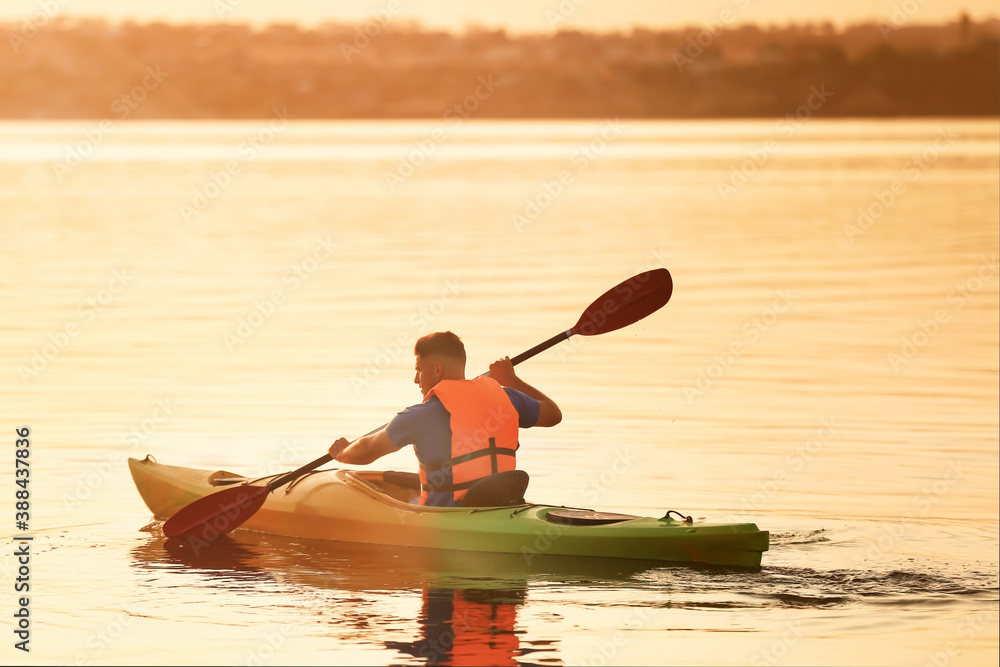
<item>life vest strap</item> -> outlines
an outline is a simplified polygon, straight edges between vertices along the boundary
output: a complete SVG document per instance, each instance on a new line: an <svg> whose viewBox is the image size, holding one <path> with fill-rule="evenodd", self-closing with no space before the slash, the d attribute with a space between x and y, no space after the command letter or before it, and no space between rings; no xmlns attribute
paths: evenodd
<svg viewBox="0 0 1000 667"><path fill-rule="evenodd" d="M426 471L436 471L449 468L462 463L486 456L501 455L516 456L516 449L497 447L493 447L472 452L438 462L427 464L420 463L420 468ZM495 440L491 437L491 441Z"/></svg>
<svg viewBox="0 0 1000 667"><path fill-rule="evenodd" d="M422 491L433 492L451 492L465 490L470 488L481 480L477 479L457 484L436 484L428 482L420 485Z"/></svg>

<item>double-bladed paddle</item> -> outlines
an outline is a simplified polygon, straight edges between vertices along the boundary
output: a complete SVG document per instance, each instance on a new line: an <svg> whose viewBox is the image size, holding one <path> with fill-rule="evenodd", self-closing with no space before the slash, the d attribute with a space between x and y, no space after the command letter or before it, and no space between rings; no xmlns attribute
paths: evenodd
<svg viewBox="0 0 1000 667"><path fill-rule="evenodd" d="M650 315L668 302L672 293L672 279L668 269L660 268L641 273L617 285L600 296L586 309L572 328L560 333L511 359L512 364L516 365L574 335L594 336L610 332L632 324ZM333 460L329 453L262 486L244 485L226 488L195 501L180 510L164 523L163 531L166 537L199 537L207 541L234 530L248 519L262 506L270 492ZM376 433L387 425L382 425L368 434Z"/></svg>

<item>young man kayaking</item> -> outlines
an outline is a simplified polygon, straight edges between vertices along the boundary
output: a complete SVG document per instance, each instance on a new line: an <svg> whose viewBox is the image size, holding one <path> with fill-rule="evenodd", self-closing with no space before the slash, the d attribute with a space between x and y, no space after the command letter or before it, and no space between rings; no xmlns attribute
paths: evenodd
<svg viewBox="0 0 1000 667"><path fill-rule="evenodd" d="M515 469L515 451L518 446L518 428L554 426L561 421L561 411L551 399L516 376L510 359L506 357L491 364L488 377L465 378L466 351L459 337L451 332L438 332L420 338L415 345L415 381L424 396L423 402L400 411L382 430L351 443L345 438L338 439L329 449L330 456L342 463L365 465L412 443L419 463L421 487L420 505L457 506L468 489L491 474Z"/></svg>

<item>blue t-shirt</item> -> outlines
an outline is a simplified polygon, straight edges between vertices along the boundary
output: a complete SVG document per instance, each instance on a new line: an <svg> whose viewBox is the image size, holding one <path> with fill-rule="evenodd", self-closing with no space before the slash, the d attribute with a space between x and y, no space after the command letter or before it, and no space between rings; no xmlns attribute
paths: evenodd
<svg viewBox="0 0 1000 667"><path fill-rule="evenodd" d="M395 416L386 427L387 434L397 449L412 444L418 459L423 465L433 465L451 458L451 447L452 433L450 425L450 414L437 396L432 396L426 402L406 408ZM537 400L513 389L504 387L504 391L519 415L519 428L530 428L536 424L539 416L540 406ZM449 491L431 491L429 495L427 504L431 506L454 506L460 504L453 501L453 494ZM448 478L445 483L451 483L450 471L447 471Z"/></svg>

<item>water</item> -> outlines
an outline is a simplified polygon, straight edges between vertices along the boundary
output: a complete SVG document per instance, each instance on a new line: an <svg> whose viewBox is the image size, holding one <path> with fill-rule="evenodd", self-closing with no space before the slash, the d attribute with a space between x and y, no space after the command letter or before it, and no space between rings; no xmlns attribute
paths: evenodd
<svg viewBox="0 0 1000 667"><path fill-rule="evenodd" d="M810 121L790 133L770 121L735 122L311 123L256 123L0 123L0 285L3 428L31 427L30 530L15 529L12 491L4 494L5 537L32 534L30 655L5 645L3 662L53 664L425 664L448 657L508 664L996 664L998 649L998 130L995 120ZM672 270L675 294L665 309L628 328L595 338L576 337L518 367L521 376L561 404L563 424L523 433L519 464L531 473L531 499L647 515L674 508L712 521L751 520L772 534L759 572L551 559L542 561L329 544L237 532L210 554L195 556L166 545L129 479L124 457L153 454L160 462L257 474L290 469L319 456L336 437L363 434L420 397L412 381L412 342L422 333L450 328L465 338L473 373L570 327L593 298L628 276L660 265ZM3 557L5 615L17 612L15 557ZM373 467L413 470L413 453L403 450Z"/></svg>

